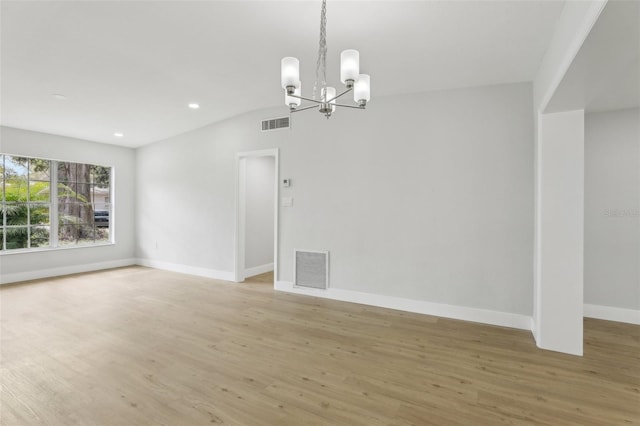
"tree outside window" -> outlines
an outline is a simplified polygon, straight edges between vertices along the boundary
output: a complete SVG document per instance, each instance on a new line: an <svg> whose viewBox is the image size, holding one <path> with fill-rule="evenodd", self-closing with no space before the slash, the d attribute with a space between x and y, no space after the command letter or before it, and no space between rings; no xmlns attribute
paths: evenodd
<svg viewBox="0 0 640 426"><path fill-rule="evenodd" d="M57 161L0 154L0 247L2 251L48 247L61 247L73 245L83 245L109 242L111 230L111 168L105 166Z"/></svg>

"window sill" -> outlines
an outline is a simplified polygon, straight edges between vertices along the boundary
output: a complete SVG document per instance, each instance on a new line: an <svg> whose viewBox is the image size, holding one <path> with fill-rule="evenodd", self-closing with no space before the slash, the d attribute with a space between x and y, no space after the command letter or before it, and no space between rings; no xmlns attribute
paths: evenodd
<svg viewBox="0 0 640 426"><path fill-rule="evenodd" d="M59 251L101 247L112 246L116 244L113 242L107 242L105 243L80 245L59 247L55 248L50 247L42 248L23 249L19 249L4 251L0 251L0 256L5 256L23 254L29 254L46 252Z"/></svg>

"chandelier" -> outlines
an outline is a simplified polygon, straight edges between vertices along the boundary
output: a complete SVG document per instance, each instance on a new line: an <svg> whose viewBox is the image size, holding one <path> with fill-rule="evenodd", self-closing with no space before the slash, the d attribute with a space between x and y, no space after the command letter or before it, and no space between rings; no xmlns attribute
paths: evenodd
<svg viewBox="0 0 640 426"><path fill-rule="evenodd" d="M340 71L341 81L347 89L336 95L336 88L327 85L326 76L326 0L322 0L320 34L318 55L316 67L316 77L311 98L302 96L298 59L293 57L284 57L281 62L281 84L285 92L285 102L291 113L317 108L328 119L337 107L343 107L359 109L365 109L367 103L370 99L370 75L359 73L359 51L351 49L345 50L341 53L341 60ZM355 105L340 104L336 102L338 98L353 91ZM310 106L300 106L303 100L311 102ZM320 91L319 99L317 99L318 88Z"/></svg>

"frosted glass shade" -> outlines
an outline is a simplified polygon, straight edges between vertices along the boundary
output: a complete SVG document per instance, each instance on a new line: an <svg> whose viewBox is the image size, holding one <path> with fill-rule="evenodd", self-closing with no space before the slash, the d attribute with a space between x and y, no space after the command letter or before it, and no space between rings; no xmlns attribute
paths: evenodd
<svg viewBox="0 0 640 426"><path fill-rule="evenodd" d="M289 106L293 103L296 107L301 105L302 100L298 98L287 95L286 90L285 88L285 105ZM296 87L294 94L298 96L301 96L301 84L300 86Z"/></svg>
<svg viewBox="0 0 640 426"><path fill-rule="evenodd" d="M328 100L332 100L329 102L333 105L331 106L333 112L335 108L336 99L334 99L336 95L336 89L333 87L324 87L322 91L322 100L326 102Z"/></svg>
<svg viewBox="0 0 640 426"><path fill-rule="evenodd" d="M287 86L293 86L298 87L300 86L299 69L299 62L297 58L291 57L286 57L281 60L281 82L282 88L286 89Z"/></svg>
<svg viewBox="0 0 640 426"><path fill-rule="evenodd" d="M370 76L366 74L360 74L354 85L354 101L358 103L363 100L368 102L370 99Z"/></svg>
<svg viewBox="0 0 640 426"><path fill-rule="evenodd" d="M342 83L346 83L347 80L357 80L359 75L359 52L356 50L350 49L348 50L344 50L341 54L341 79Z"/></svg>

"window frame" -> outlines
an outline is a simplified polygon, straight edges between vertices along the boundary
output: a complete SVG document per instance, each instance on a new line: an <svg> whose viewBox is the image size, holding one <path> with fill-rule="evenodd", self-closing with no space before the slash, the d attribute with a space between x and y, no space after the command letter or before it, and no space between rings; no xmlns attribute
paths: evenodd
<svg viewBox="0 0 640 426"><path fill-rule="evenodd" d="M30 200L31 182L31 172L30 161L27 167L26 181L27 185L27 199L24 203L29 211L26 224L17 226L7 225L7 216L5 212L0 219L0 256L16 254L98 247L111 245L115 245L115 230L114 213L115 207L114 182L115 168L111 165L107 165L67 160L60 160L24 155L0 152L0 162L2 175L0 199L0 205L4 207L9 203L6 199L6 187L7 181L5 172L6 157L16 157L47 161L49 165L49 202L35 201ZM99 241L94 238L93 242L85 242L66 245L61 245L59 239L60 220L58 186L58 167L59 163L69 163L108 168L109 172L109 183L108 187L109 201L97 203L93 195L91 205L95 216L95 205L100 204L108 205L109 222L108 231L108 239ZM48 246L32 247L31 237L32 227L41 225L32 225L30 210L33 204L39 204L49 209L49 242ZM7 235L7 228L25 227L27 231L27 248L6 249ZM95 191L94 182L84 183L92 185L91 190ZM33 181L44 181L37 179ZM94 233L96 227L94 222Z"/></svg>

